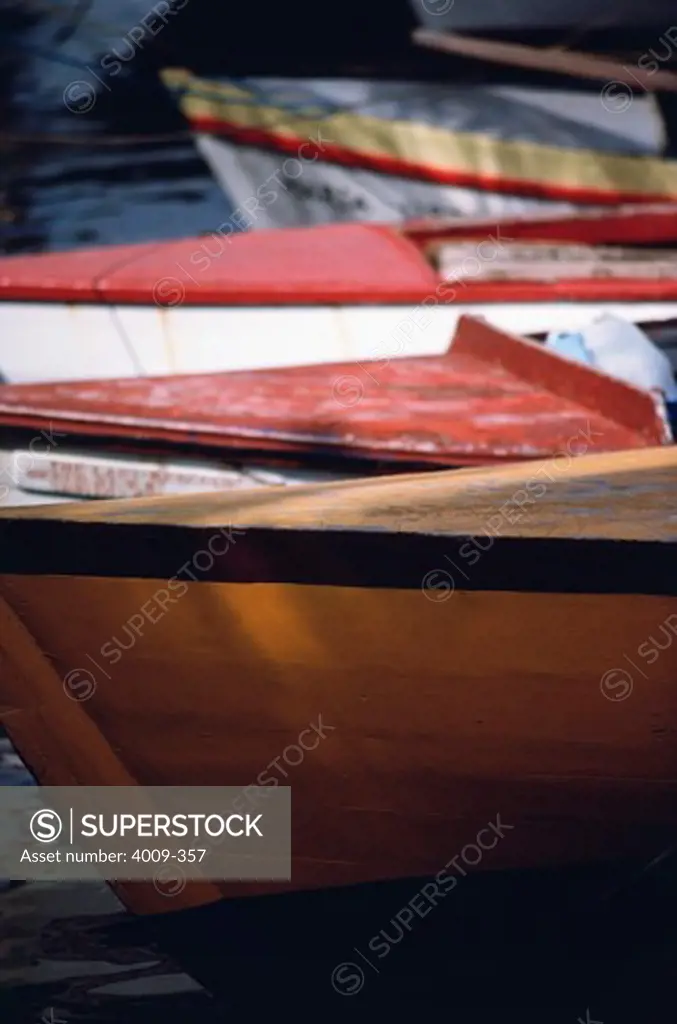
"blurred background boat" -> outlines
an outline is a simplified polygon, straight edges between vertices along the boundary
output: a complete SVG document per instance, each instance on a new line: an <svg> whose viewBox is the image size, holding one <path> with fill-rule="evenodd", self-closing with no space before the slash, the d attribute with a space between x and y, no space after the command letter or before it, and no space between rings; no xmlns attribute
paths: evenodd
<svg viewBox="0 0 677 1024"><path fill-rule="evenodd" d="M162 79L177 97L196 137L197 144L238 214L242 227L255 229L341 221L398 221L425 215L502 215L522 213L563 203L586 204L669 200L677 197L677 166L660 158L666 139L654 98L643 94L620 118L612 116L594 87L587 92L518 87L356 79L295 79L255 78L208 81L178 69L163 71Z"/></svg>
<svg viewBox="0 0 677 1024"><path fill-rule="evenodd" d="M672 441L662 398L563 357L550 348L501 332L480 321L463 316L446 354L435 356L215 374L162 376L49 384L0 386L0 422L4 437L4 479L12 485L14 503L26 492L89 497L115 497L302 483L315 480L461 466L501 464L548 457L571 460L572 454L645 448Z"/></svg>
<svg viewBox="0 0 677 1024"><path fill-rule="evenodd" d="M657 343L673 354L677 316L677 204L664 206L527 218L432 220L395 225L339 224L311 228L234 233L228 220L205 237L0 259L0 371L9 383L234 370L444 353L461 314L481 315L503 330L528 336L581 328L603 313L654 326Z"/></svg>

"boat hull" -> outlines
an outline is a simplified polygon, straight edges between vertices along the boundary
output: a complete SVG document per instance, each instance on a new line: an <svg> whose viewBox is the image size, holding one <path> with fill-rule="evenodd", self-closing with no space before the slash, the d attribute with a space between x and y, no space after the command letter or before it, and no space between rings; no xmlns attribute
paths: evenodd
<svg viewBox="0 0 677 1024"><path fill-rule="evenodd" d="M677 703L673 696L674 653L656 662L650 689L625 705L611 705L643 677L609 677L607 700L599 682L617 664L619 634L634 651L652 635L666 643L657 625L677 626L674 598L666 597L505 592L457 593L447 602L449 576L433 561L429 591L288 584L181 583L188 591L167 589L167 578L136 580L7 576L1 590L12 606L31 609L23 621L47 644L64 678L88 680L95 689L86 711L111 748L124 751L124 765L133 778L146 785L251 785L257 779L294 787L294 890L432 874L470 843L478 864L495 869L650 855L672 839L677 801L677 755L652 732L677 727ZM28 705L7 712L4 723L22 750L40 722ZM63 607L88 610L59 635ZM183 642L177 647L172 602L180 608ZM155 625L141 612L143 625L128 624L134 609L145 609ZM330 807L330 821L318 821L318 806ZM90 651L92 636L106 638ZM54 773L59 751L51 750ZM505 821L505 838L496 839Z"/></svg>
<svg viewBox="0 0 677 1024"><path fill-rule="evenodd" d="M197 136L198 145L230 201L233 223L253 229L351 221L393 222L419 216L531 213L547 207L561 211L563 203L581 204L665 201L674 197L674 168L659 156L664 148L664 133L652 96L645 95L623 105L625 118L616 117L607 93L574 91L471 85L359 79L200 79L183 69L164 69L161 76Z"/></svg>
<svg viewBox="0 0 677 1024"><path fill-rule="evenodd" d="M677 321L677 301L512 302L508 300L433 306L423 319L418 305L286 308L189 307L159 311L156 306L77 306L65 303L0 302L0 328L5 339L22 339L21 345L13 343L1 349L0 373L9 384L230 371L396 358L402 355L435 355L446 351L462 315L480 316L499 329L523 335L582 328L603 312L639 323ZM81 324L84 317L92 329L84 345ZM124 323L125 339L120 334L115 320ZM35 329L38 323L45 323L45 331ZM676 368L677 356L670 353Z"/></svg>
<svg viewBox="0 0 677 1024"><path fill-rule="evenodd" d="M112 884L134 914L122 927L130 943L138 927L235 1010L278 1013L310 1005L325 1018L387 1019L384 1010L443 1006L491 1022L509 1006L511 1021L656 1020L669 995L656 967L675 896L674 843L677 802L677 545L677 454L668 447L480 469L251 491L88 503L0 512L0 720L37 779L44 784L242 786L242 800L261 807L259 787L290 786L293 792L292 876L286 883L169 879ZM626 962L639 952L649 967L632 980Z"/></svg>
<svg viewBox="0 0 677 1024"><path fill-rule="evenodd" d="M445 351L462 315L482 316L499 329L524 335L577 330L603 312L641 323L677 321L677 290L673 277L635 277L636 270L620 264L611 275L602 262L589 279L574 267L574 279L519 281L515 265L503 281L486 278L509 256L512 242L545 240L592 245L672 245L677 232L673 205L638 213L636 208L611 214L507 220L418 222L401 231L381 226L353 224L284 231L238 232L226 221L206 237L163 243L8 258L0 261L0 374L10 383L203 373L439 354ZM461 275L446 283L424 252L442 243L475 240L475 249L461 264ZM562 276L573 272L563 261Z"/></svg>
<svg viewBox="0 0 677 1024"><path fill-rule="evenodd" d="M53 649L56 700L85 712L107 750L115 750L126 772L138 783L291 784L294 802L293 876L289 885L220 883L113 884L126 906L142 916L143 932L232 1009L245 1009L263 975L268 980L258 1008L291 1008L312 997L314 1007L345 1010L346 996L359 995L359 1013L391 1004L470 1006L516 1003L525 1014L555 1005L569 1011L617 972L635 928L643 937L658 908L637 924L623 896L623 929L600 930L600 897L673 842L677 792L675 756L665 739L675 732L674 657L666 650L660 673L642 663L626 702L627 678L611 678L608 665L618 663L619 635L633 652L650 634L667 643L656 622L677 622L675 598L499 593L457 593L450 602L429 602L421 592L344 590L334 600L327 589L195 583L181 599L183 621L193 623L176 646L176 620L159 621L115 667L109 663L119 644L93 651L85 629L131 642L122 620L134 606L147 610L165 581L61 579L3 577L2 594L13 606L32 609L25 621L35 636ZM76 763L57 732L51 707L42 718L34 701L8 699L4 674L2 721L40 779L58 782L75 766L79 783L97 782L100 763ZM65 700L59 675L71 686L95 682L96 690L84 705ZM82 608L88 609L83 626L63 630L63 606ZM218 646L206 620L224 624ZM84 670L67 668L76 649ZM595 632L595 652L581 658ZM390 880L355 885L363 878ZM169 675L183 686L167 688Z"/></svg>
<svg viewBox="0 0 677 1024"><path fill-rule="evenodd" d="M502 468L300 487L243 496L220 494L30 509L0 515L2 648L0 719L38 779L46 783L180 785L291 785L294 791L294 855L292 883L189 883L179 905L196 905L227 897L316 889L449 872L451 860L488 870L652 857L672 841L677 803L677 754L671 739L677 726L675 569L669 517L675 480L671 448ZM155 913L177 908L150 885L122 884L121 894L132 910ZM612 501L625 506L608 516Z"/></svg>

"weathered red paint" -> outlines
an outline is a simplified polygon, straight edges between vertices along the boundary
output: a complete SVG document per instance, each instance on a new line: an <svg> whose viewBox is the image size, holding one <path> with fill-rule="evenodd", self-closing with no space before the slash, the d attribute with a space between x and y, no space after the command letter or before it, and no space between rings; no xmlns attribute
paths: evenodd
<svg viewBox="0 0 677 1024"><path fill-rule="evenodd" d="M208 452L237 452L241 457L349 458L389 464L476 465L557 455L647 447L669 441L668 431L651 395L557 355L537 344L507 334L471 317L462 317L452 349L440 357L392 358L394 352L379 361L216 374L0 387L0 425L38 431L45 427L68 434L67 443L89 437L123 440L128 451L140 440L164 450L190 445Z"/></svg>

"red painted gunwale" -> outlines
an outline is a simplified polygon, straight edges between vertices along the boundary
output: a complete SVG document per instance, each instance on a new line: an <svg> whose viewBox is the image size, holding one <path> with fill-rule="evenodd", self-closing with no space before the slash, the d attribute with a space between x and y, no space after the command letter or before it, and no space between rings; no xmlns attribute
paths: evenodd
<svg viewBox="0 0 677 1024"><path fill-rule="evenodd" d="M480 218L456 220L439 218L410 221L404 226L407 236L421 245L447 238L488 238L498 234L499 240L510 241L536 240L577 243L591 245L640 245L677 244L677 202L643 206L621 206L614 210L596 208L557 215L547 212L526 217Z"/></svg>
<svg viewBox="0 0 677 1024"><path fill-rule="evenodd" d="M316 227L206 236L150 245L118 246L98 250L16 257L0 261L0 299L35 301L95 301L105 303L152 303L167 307L182 305L275 305L376 303L416 303L436 289L438 277L417 246L398 231L377 225L339 224Z"/></svg>
<svg viewBox="0 0 677 1024"><path fill-rule="evenodd" d="M626 207L610 212L598 209L555 217L551 214L522 218L411 222L400 227L366 224L341 224L235 234L224 233L173 241L4 258L0 260L0 301L86 302L104 304L154 304L166 309L181 306L411 305L426 301L474 303L579 301L584 302L677 302L677 279L651 279L624 277L559 280L553 282L464 280L461 284L446 285L425 256L425 247L446 240L474 239L501 242L533 240L593 245L677 245L677 203L650 207Z"/></svg>

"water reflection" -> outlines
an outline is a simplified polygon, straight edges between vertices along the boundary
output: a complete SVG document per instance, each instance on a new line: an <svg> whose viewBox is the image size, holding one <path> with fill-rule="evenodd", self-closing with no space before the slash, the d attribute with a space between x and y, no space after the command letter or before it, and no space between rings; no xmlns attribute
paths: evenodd
<svg viewBox="0 0 677 1024"><path fill-rule="evenodd" d="M111 890L104 883L29 883L8 889L6 883L0 885L0 1019L16 1024L70 1024L75 1020L100 1023L114 1021L181 1024L197 1013L204 1024L223 1019L209 995L158 950L133 943L133 923ZM33 781L4 735L0 737L0 785L33 785ZM124 942L117 939L118 929L123 928Z"/></svg>
<svg viewBox="0 0 677 1024"><path fill-rule="evenodd" d="M62 40L57 32L65 20L31 13L0 14L0 86L5 99L0 111L0 251L11 253L65 249L78 246L128 243L193 235L213 229L230 214L225 200L198 154L183 121L158 80L154 63L142 51L108 86L97 84L93 74L104 55L146 11L146 6L130 0L118 7L98 3L100 23L110 25L107 38L94 30L95 13L69 38ZM77 81L92 83L97 87L96 104L81 115L67 108L68 90Z"/></svg>

